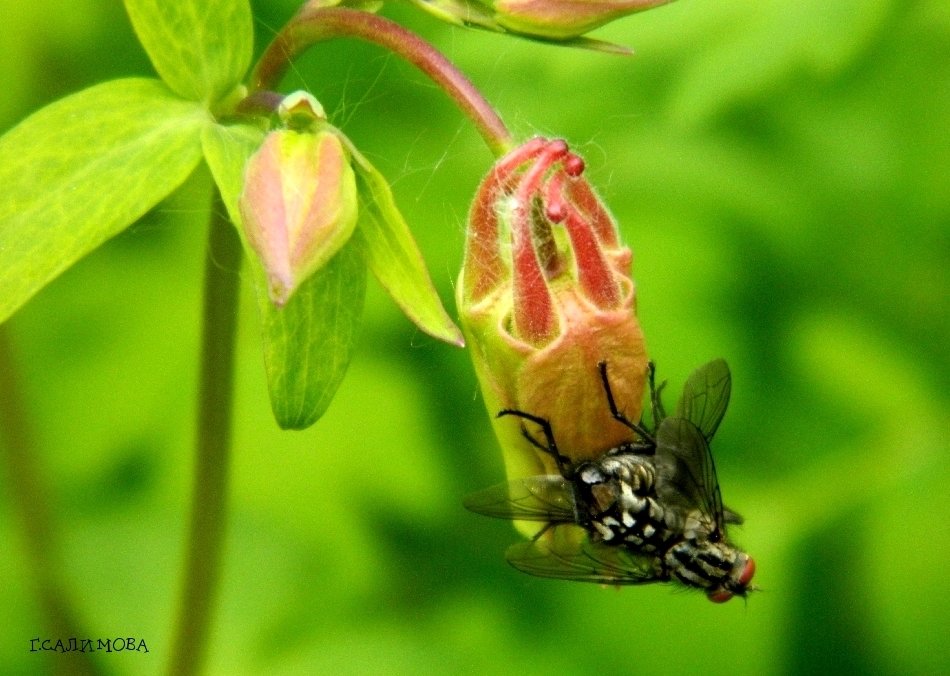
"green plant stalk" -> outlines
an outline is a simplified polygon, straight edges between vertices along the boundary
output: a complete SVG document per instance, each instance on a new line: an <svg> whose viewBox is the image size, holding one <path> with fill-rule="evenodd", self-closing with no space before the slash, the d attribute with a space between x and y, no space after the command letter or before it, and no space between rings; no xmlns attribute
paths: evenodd
<svg viewBox="0 0 950 676"><path fill-rule="evenodd" d="M228 495L233 398L233 365L236 334L241 248L236 232L228 219L219 193L216 188L212 206L205 274L201 370L197 411L195 468L190 527L179 610L168 674L183 676L200 673L205 660L213 610L221 575Z"/></svg>
<svg viewBox="0 0 950 676"><path fill-rule="evenodd" d="M14 350L6 324L0 324L0 455L6 470L12 510L20 523L37 598L45 618L46 630L51 641L88 638L80 626L72 600L61 577L59 541L55 521L50 512L47 497L49 492L38 457L35 441L22 391ZM104 672L91 653L72 651L64 653L51 653L56 665L56 673L81 674L100 674Z"/></svg>
<svg viewBox="0 0 950 676"><path fill-rule="evenodd" d="M439 86L473 122L492 152L500 157L514 148L514 142L510 133L498 115L471 82L447 59L431 45L410 31L389 20L364 11L341 8L325 8L317 6L304 6L282 30L264 52L254 69L251 80L251 92L275 89L293 59L315 43L337 37L354 37L379 45L396 54L415 66Z"/></svg>

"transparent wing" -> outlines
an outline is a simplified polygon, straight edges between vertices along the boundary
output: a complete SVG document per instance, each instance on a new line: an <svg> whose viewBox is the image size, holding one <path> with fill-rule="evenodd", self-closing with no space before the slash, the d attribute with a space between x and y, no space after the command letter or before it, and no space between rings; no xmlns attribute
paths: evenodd
<svg viewBox="0 0 950 676"><path fill-rule="evenodd" d="M464 498L463 503L466 508L476 513L497 518L550 522L576 522L575 502L572 487L561 475L538 475L502 483L474 493Z"/></svg>
<svg viewBox="0 0 950 676"><path fill-rule="evenodd" d="M731 375L725 360L717 359L698 368L690 375L685 384L682 396L677 406L675 417L686 419L701 430L707 442L711 440L726 412L731 392Z"/></svg>
<svg viewBox="0 0 950 676"><path fill-rule="evenodd" d="M542 538L532 542L523 542L510 546L506 553L506 558L513 567L528 574L541 577L613 585L643 584L662 580L654 565L654 559L635 554L621 547L611 546L591 541L584 531L573 529L569 534L553 532L550 538ZM564 526L553 529L563 531Z"/></svg>
<svg viewBox="0 0 950 676"><path fill-rule="evenodd" d="M705 435L691 421L681 418L669 417L663 420L657 433L656 465L658 470L657 497L663 505L680 505L688 511L696 508L712 518L720 530L725 522L724 511L714 463Z"/></svg>
<svg viewBox="0 0 950 676"><path fill-rule="evenodd" d="M730 524L741 525L744 523L744 519L741 515L725 506L724 505L723 512L723 518L725 523Z"/></svg>

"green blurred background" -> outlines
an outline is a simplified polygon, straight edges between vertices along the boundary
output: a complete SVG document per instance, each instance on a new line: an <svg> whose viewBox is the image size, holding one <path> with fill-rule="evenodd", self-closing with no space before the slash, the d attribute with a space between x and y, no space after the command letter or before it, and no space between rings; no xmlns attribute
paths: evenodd
<svg viewBox="0 0 950 676"><path fill-rule="evenodd" d="M502 552L516 537L509 525L464 512L460 497L503 479L501 461L466 352L434 342L414 329L372 281L358 354L327 416L305 433L280 432L269 414L253 297L244 292L241 312L232 506L223 583L209 659L210 674L605 674L934 674L950 670L948 431L950 252L950 11L945 0L737 0L722 2L681 1L595 31L596 36L635 47L636 57L620 58L447 27L404 5L383 12L423 34L467 72L519 135L564 135L587 159L589 171L635 251L640 313L650 351L675 394L692 367L723 355L734 370L733 402L714 449L725 500L747 518L735 537L756 558L762 592L721 607L664 586L615 590L527 577L506 566ZM40 462L62 543L62 569L86 638L144 638L151 653L95 654L115 674L156 674L167 661L187 517L205 215L200 207L207 177L197 176L180 192L54 283L10 321ZM390 179L445 301L451 305L468 202L492 157L443 94L405 64L371 46L338 40L308 53L287 87L306 86ZM0 131L52 100L107 78L152 73L118 2L58 0L37 4L0 0ZM49 673L62 655L29 652L31 638L50 637L30 584L31 575L4 467L0 502L0 673ZM296 2L254 2L260 48L291 13Z"/></svg>

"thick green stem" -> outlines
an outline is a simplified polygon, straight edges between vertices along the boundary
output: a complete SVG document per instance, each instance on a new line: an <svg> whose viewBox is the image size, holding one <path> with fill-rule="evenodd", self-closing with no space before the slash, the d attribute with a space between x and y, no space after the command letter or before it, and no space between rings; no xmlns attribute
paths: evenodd
<svg viewBox="0 0 950 676"><path fill-rule="evenodd" d="M61 558L55 521L48 506L48 487L43 480L43 473L22 391L17 365L7 326L0 324L0 452L7 474L12 510L20 523L34 584L49 635L42 637L51 641L86 638L90 635L79 626L73 604L61 576ZM50 652L50 656L55 660L55 673L82 674L98 674L103 672L90 653L71 651L66 653Z"/></svg>
<svg viewBox="0 0 950 676"><path fill-rule="evenodd" d="M472 121L491 150L498 156L502 156L515 146L511 135L498 115L471 82L447 59L431 45L410 31L389 20L364 11L341 8L325 8L305 6L284 28L267 48L254 70L251 83L252 90L275 89L293 59L315 43L337 37L355 37L381 46L409 61L442 88Z"/></svg>
<svg viewBox="0 0 950 676"><path fill-rule="evenodd" d="M190 530L174 647L168 673L178 676L200 673L205 658L213 609L220 577L226 521L233 398L233 358L235 341L241 247L236 232L227 219L224 206L216 190L216 198L213 203L205 271L202 356L197 415L195 469Z"/></svg>

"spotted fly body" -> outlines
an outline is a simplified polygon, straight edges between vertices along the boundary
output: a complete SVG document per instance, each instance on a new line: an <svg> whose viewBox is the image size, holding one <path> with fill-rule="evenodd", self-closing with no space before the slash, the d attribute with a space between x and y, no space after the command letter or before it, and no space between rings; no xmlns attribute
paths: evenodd
<svg viewBox="0 0 950 676"><path fill-rule="evenodd" d="M498 414L522 419L522 434L534 447L554 458L559 474L536 475L509 481L468 496L465 507L479 514L519 521L542 522L544 526L531 541L513 544L505 556L516 569L536 576L617 585L674 582L704 591L710 600L721 603L756 589L750 584L756 567L752 558L729 541L726 525L742 523L741 517L724 507L709 445L725 413L732 385L728 366L721 358L698 368L688 379L674 415L666 416L650 370L653 430L627 419L616 406L604 361L598 367L611 416L630 429L635 439L605 451L599 458L575 462L559 450L549 421L523 411L507 409ZM528 431L529 423L541 430L543 441Z"/></svg>

